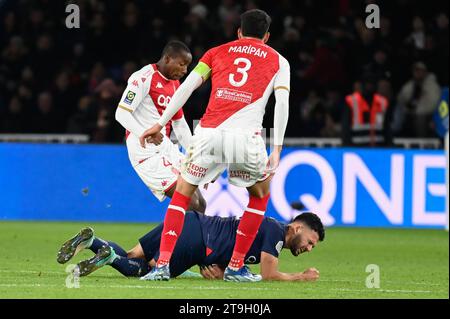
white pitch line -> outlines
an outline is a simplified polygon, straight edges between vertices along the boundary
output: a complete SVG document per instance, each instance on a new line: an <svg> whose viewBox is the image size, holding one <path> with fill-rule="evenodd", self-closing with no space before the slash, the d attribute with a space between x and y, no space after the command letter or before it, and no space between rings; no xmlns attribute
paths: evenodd
<svg viewBox="0 0 450 319"><path fill-rule="evenodd" d="M20 273L39 274L39 273L43 274L47 274L66 275L67 273L63 271L59 272L55 271L45 271L23 270L0 270L0 273ZM413 285L434 286L442 286L442 284L435 283L413 282L391 281L381 281L388 284L405 285ZM352 280L338 279L319 279L318 283L319 282L326 282L359 283L364 283L365 281ZM103 277L109 277L107 278L118 277L113 274L96 274L96 276Z"/></svg>
<svg viewBox="0 0 450 319"><path fill-rule="evenodd" d="M281 290L278 288L274 288L252 287L232 287L226 286L222 287L206 286L193 286L186 288L187 287L165 286L153 286L133 285L108 285L103 288L129 288L134 289L132 288L145 289L180 289L184 290L188 289L201 290L271 290L269 291L276 290ZM96 288L96 285L84 285L91 288Z"/></svg>
<svg viewBox="0 0 450 319"><path fill-rule="evenodd" d="M24 270L0 270L0 273L20 273L37 274L41 273L42 274L50 274L63 275L63 276L68 274L64 271L42 271ZM96 276L103 277L117 277L116 275L112 274L100 274L102 275L96 274Z"/></svg>
<svg viewBox="0 0 450 319"><path fill-rule="evenodd" d="M163 289L184 290L188 289L199 290L271 290L281 290L278 288L273 288L251 287L212 287L204 286L206 287L198 286L187 287L165 286L159 286L127 285L88 285L80 283L80 288L103 288L138 289ZM63 285L49 284L0 284L0 287L8 287L6 288L15 287L56 287L63 288Z"/></svg>
<svg viewBox="0 0 450 319"><path fill-rule="evenodd" d="M167 289L184 290L188 289L199 290L281 290L278 288L247 287L228 287L194 286L188 287L166 286L124 285L100 285L84 284L80 283L80 288L110 288L139 289ZM336 288L332 288L331 290L339 291L352 292L377 292L400 293L431 293L434 291L424 290L399 290L377 289L358 289ZM63 285L51 284L0 284L0 287L63 287ZM309 286L307 290L314 290Z"/></svg>
<svg viewBox="0 0 450 319"><path fill-rule="evenodd" d="M182 290L246 290L250 291L255 290L255 291L268 290L282 290L278 288L247 287L211 287L196 286L188 287L167 286L123 285L93 285L80 283L80 288L92 288L96 289L101 288L112 289L110 288L129 289L143 289ZM420 290L400 290L378 289L358 289L336 288L332 288L331 290L350 293L357 292L400 293L421 293L425 294L432 293L439 293L438 291ZM42 288L49 287L64 288L64 285L48 284L0 284L0 288L3 287L7 288L16 287ZM314 291L315 289L311 287L304 287L304 291Z"/></svg>
<svg viewBox="0 0 450 319"><path fill-rule="evenodd" d="M431 293L434 291L422 290L398 290L378 289L354 289L338 288L334 288L331 290L350 292L378 292L397 293Z"/></svg>
<svg viewBox="0 0 450 319"><path fill-rule="evenodd" d="M61 272L43 271L24 270L23 270L0 270L0 272L7 273L33 273L40 274L38 273L47 274L64 274Z"/></svg>
<svg viewBox="0 0 450 319"><path fill-rule="evenodd" d="M381 281L384 283L401 285L408 284L415 285L434 286L440 286L443 284L434 283L414 282L393 281L392 281ZM359 280L361 281L355 280L347 280L335 279L337 280L329 279L319 279L318 282L333 282L352 283L365 283L365 280Z"/></svg>
<svg viewBox="0 0 450 319"><path fill-rule="evenodd" d="M55 287L58 285L44 284L0 284L0 287L4 287L8 288L13 287Z"/></svg>

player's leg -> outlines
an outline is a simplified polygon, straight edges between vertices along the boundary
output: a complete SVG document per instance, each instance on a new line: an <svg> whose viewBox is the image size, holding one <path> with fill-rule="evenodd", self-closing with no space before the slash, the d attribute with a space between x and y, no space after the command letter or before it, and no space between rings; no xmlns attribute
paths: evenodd
<svg viewBox="0 0 450 319"><path fill-rule="evenodd" d="M260 225L263 220L270 194L270 179L265 180L257 183L247 189L249 193L249 203L240 221L238 228L235 245L232 258L231 258L229 266L235 268L239 268L243 266L245 256L253 243L255 237Z"/></svg>
<svg viewBox="0 0 450 319"><path fill-rule="evenodd" d="M142 258L130 258L125 250L120 246L114 242L101 239L102 238L95 237L91 244L88 248L95 253L95 256L87 260L78 263L78 269L80 276L85 276L106 265L110 265L125 276L140 276L146 273L150 270L146 261Z"/></svg>
<svg viewBox="0 0 450 319"><path fill-rule="evenodd" d="M140 243L139 243L129 251L128 252L128 259L141 259L145 260L145 255L142 247ZM191 272L190 270L186 270L182 272L182 274L177 277L184 278L197 278L202 276L197 273ZM148 268L148 272L156 266L156 262L154 258L147 263L151 266ZM133 276L137 276L137 273L132 275ZM147 273L143 273L142 275L146 274Z"/></svg>
<svg viewBox="0 0 450 319"><path fill-rule="evenodd" d="M155 268L146 277L147 280L169 280L170 276L169 263L175 246L183 228L185 213L189 206L193 195L197 190L199 184L211 182L217 176L217 172L224 169L213 156L211 159L211 150L214 149L214 141L210 141L211 134L197 134L193 136L193 141L181 166L181 173L177 181L176 188L166 213L164 223L164 228L161 236L160 251L160 255ZM221 145L221 140L217 139L218 145Z"/></svg>
<svg viewBox="0 0 450 319"><path fill-rule="evenodd" d="M57 263L63 264L67 262L79 252L84 249L90 247L94 238L94 231L91 227L86 227L81 229L78 233L69 239L65 242L63 244L58 251L57 256Z"/></svg>
<svg viewBox="0 0 450 319"><path fill-rule="evenodd" d="M192 196L191 199L188 209L190 212L191 210L204 214L206 210L206 201L203 196L200 190L198 189L197 189ZM175 187L173 187L165 193L167 197L172 198L174 193L176 190L176 185L173 186Z"/></svg>
<svg viewBox="0 0 450 319"><path fill-rule="evenodd" d="M102 239L94 235L94 231L91 227L87 227L80 230L76 235L65 242L59 250L57 257L57 261L62 264L67 262L79 252L84 249L89 249L96 254L100 248L106 245L111 246L114 250L116 255L123 256L128 256L124 249L117 244L113 242L109 242Z"/></svg>
<svg viewBox="0 0 450 319"><path fill-rule="evenodd" d="M147 261L143 259L139 258L129 258L125 256L120 256L116 254L111 246L104 245L97 251L96 255L89 259L83 261L77 264L78 272L80 276L86 276L98 269L104 266L109 265L111 266L122 274L127 277L136 277L144 275L150 271L150 267Z"/></svg>
<svg viewBox="0 0 450 319"><path fill-rule="evenodd" d="M177 182L177 186L167 210L165 217L163 230L161 235L160 250L159 248L160 253L156 267L146 276L145 280L170 280L170 275L169 264L178 238L181 234L183 227L186 210L188 209L192 195L197 191L197 186L188 183L180 176Z"/></svg>
<svg viewBox="0 0 450 319"><path fill-rule="evenodd" d="M97 254L100 249L104 246L108 246L112 247L113 250L116 255L124 257L127 257L127 252L119 245L114 242L110 241L107 241L98 237L94 236L92 243L89 247L86 247L96 254Z"/></svg>
<svg viewBox="0 0 450 319"><path fill-rule="evenodd" d="M243 154L242 161L231 164L229 170L230 175L229 182L237 186L246 187L249 193L249 201L242 217L240 220L236 236L236 240L231 259L224 275L224 280L235 281L257 281L261 280L261 276L251 274L244 264L245 257L253 243L264 216L269 198L271 177L264 174L267 161L267 156L264 142L260 136L251 134L246 136L238 150Z"/></svg>
<svg viewBox="0 0 450 319"><path fill-rule="evenodd" d="M249 203L240 221L236 235L236 240L232 256L224 275L224 279L228 281L261 281L261 276L251 274L244 264L245 257L252 245L257 234L259 228L263 220L268 200L270 196L269 191L270 180L267 179L248 188L249 194Z"/></svg>
<svg viewBox="0 0 450 319"><path fill-rule="evenodd" d="M198 273L190 272L189 269L193 266L203 262L206 255L206 248L204 244L199 214L190 212L185 215L183 229L179 237L175 248L174 248L169 266L171 278L177 277L180 278L198 278L202 276ZM154 274L150 273L140 279L142 280L150 280L149 277L152 278ZM157 251L154 256L155 259L159 259L159 251ZM147 240L140 240L146 245Z"/></svg>
<svg viewBox="0 0 450 319"><path fill-rule="evenodd" d="M128 277L135 276L141 276L147 273L151 270L151 263L159 248L159 246L163 225L162 223L140 238L138 244L131 250L128 253L124 251L119 247L114 248L109 245L109 243L99 238L95 243L95 247L92 249L98 249L95 256L78 264L78 269L80 276L85 276L106 265L110 265L124 275ZM114 251L117 248L121 255L116 254ZM114 247L116 245L112 243Z"/></svg>
<svg viewBox="0 0 450 319"><path fill-rule="evenodd" d="M142 247L140 243L139 243L127 252L127 257L130 258L136 258L145 259L145 255Z"/></svg>

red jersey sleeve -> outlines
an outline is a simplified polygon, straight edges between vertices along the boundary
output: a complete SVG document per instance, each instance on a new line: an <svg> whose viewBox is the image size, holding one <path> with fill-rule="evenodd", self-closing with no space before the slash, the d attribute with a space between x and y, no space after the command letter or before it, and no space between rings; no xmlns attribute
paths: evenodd
<svg viewBox="0 0 450 319"><path fill-rule="evenodd" d="M213 52L214 48L213 48L209 50L203 55L199 62L202 62L206 64L211 68L212 68L212 64Z"/></svg>

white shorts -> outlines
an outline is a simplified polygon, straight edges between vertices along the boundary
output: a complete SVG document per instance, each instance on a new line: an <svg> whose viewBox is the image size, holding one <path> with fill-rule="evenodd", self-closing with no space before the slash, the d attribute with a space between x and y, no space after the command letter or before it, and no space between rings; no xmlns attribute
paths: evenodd
<svg viewBox="0 0 450 319"><path fill-rule="evenodd" d="M159 201L164 201L166 197L166 192L176 185L179 174L181 162L184 156L180 151L177 145L173 144L170 140L165 138L160 147L154 148L158 150L156 151L149 152L148 157L143 155L141 145L135 145L135 141L127 142L128 149L130 160L136 172L141 179ZM136 153L140 160L136 160Z"/></svg>
<svg viewBox="0 0 450 319"><path fill-rule="evenodd" d="M249 187L269 177L265 172L268 159L265 143L259 131L255 130L227 130L212 128L203 128L198 125L193 136L192 143L188 150L185 158L182 162L181 169L181 174L184 179L191 184L196 185L205 184L215 180L221 175L225 169L228 173L228 180L230 184L240 187Z"/></svg>

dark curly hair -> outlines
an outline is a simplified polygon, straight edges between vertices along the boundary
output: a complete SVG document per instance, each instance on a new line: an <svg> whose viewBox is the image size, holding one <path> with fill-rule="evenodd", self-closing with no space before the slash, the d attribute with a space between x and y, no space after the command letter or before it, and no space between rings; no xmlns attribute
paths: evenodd
<svg viewBox="0 0 450 319"><path fill-rule="evenodd" d="M269 15L265 12L261 10L257 9L253 9L245 12L241 16L241 30L243 35L246 36L254 37L262 39L266 33L269 29L271 23L271 19Z"/></svg>
<svg viewBox="0 0 450 319"><path fill-rule="evenodd" d="M305 224L319 235L319 241L323 241L325 237L325 230L323 225L319 217L315 214L311 212L305 212L293 218L292 222L301 222Z"/></svg>
<svg viewBox="0 0 450 319"><path fill-rule="evenodd" d="M191 52L188 46L184 43L180 41L176 40L171 40L173 41L168 42L165 46L162 53L162 57L166 55L174 58L185 52L190 54Z"/></svg>

